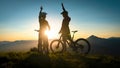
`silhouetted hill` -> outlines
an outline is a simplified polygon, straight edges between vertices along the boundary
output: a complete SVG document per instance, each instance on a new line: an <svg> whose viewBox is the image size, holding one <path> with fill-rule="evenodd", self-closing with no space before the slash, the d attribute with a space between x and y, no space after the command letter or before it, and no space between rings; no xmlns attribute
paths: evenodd
<svg viewBox="0 0 120 68"><path fill-rule="evenodd" d="M91 45L91 54L103 54L107 55L105 54L110 55L119 55L120 57L120 38L118 37L113 37L109 38L105 39L107 38L101 38L93 35L87 38Z"/></svg>

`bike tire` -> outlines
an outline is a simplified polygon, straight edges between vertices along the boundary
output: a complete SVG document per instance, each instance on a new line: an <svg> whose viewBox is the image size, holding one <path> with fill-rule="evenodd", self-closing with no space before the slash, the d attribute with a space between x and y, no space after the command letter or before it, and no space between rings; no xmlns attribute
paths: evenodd
<svg viewBox="0 0 120 68"><path fill-rule="evenodd" d="M75 42L76 51L77 51L81 54L88 54L90 52L91 46L89 42L85 39L83 38L79 38L81 39L77 39ZM80 52L79 50L80 48ZM83 51L83 49L84 49L84 50Z"/></svg>
<svg viewBox="0 0 120 68"><path fill-rule="evenodd" d="M65 49L64 45L63 45L62 41L58 40L53 40L50 44L50 49L52 52L53 53L62 53ZM59 46L58 48L56 47Z"/></svg>

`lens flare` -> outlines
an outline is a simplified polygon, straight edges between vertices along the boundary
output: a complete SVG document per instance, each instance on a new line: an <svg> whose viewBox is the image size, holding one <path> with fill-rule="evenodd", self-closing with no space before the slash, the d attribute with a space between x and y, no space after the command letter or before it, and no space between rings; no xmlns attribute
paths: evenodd
<svg viewBox="0 0 120 68"><path fill-rule="evenodd" d="M57 35L57 33L53 30L46 30L45 33L48 37L48 39L55 39Z"/></svg>

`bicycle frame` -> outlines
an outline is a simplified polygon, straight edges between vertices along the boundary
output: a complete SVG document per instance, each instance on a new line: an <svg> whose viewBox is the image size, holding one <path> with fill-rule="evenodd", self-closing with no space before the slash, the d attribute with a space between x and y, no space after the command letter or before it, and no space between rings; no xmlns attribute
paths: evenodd
<svg viewBox="0 0 120 68"><path fill-rule="evenodd" d="M66 41L65 45L66 47L66 43L71 47L75 47L75 44L73 38L74 40L74 36L76 32L79 32L76 30L71 32L73 32L72 38L71 36L71 39L68 39ZM59 39L61 41L64 43L64 41L62 39L62 34ZM71 42L69 44L68 40ZM71 45L70 44L73 44L73 46ZM59 44L59 43L58 42L58 44ZM58 47L59 47L59 46L58 45Z"/></svg>

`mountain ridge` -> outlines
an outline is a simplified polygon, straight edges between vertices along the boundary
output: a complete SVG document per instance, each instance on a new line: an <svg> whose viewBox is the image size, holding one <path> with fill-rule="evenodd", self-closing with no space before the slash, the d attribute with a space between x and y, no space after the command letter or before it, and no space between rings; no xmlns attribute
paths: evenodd
<svg viewBox="0 0 120 68"><path fill-rule="evenodd" d="M111 55L115 55L120 56L120 37L115 37L105 38L101 38L94 35L89 36L87 39L90 43L91 45L91 49L90 54L96 54ZM37 47L37 40L17 40L12 42L8 41L0 41L0 52L9 51L7 52L12 51L17 51L15 50L20 51L28 51L31 49L29 48L36 47Z"/></svg>
<svg viewBox="0 0 120 68"><path fill-rule="evenodd" d="M118 37L102 38L92 35L93 36L91 36L88 38L86 39L90 42L91 46L91 53L94 54L104 54L107 55L105 54L110 55L115 55L120 56L120 38Z"/></svg>

